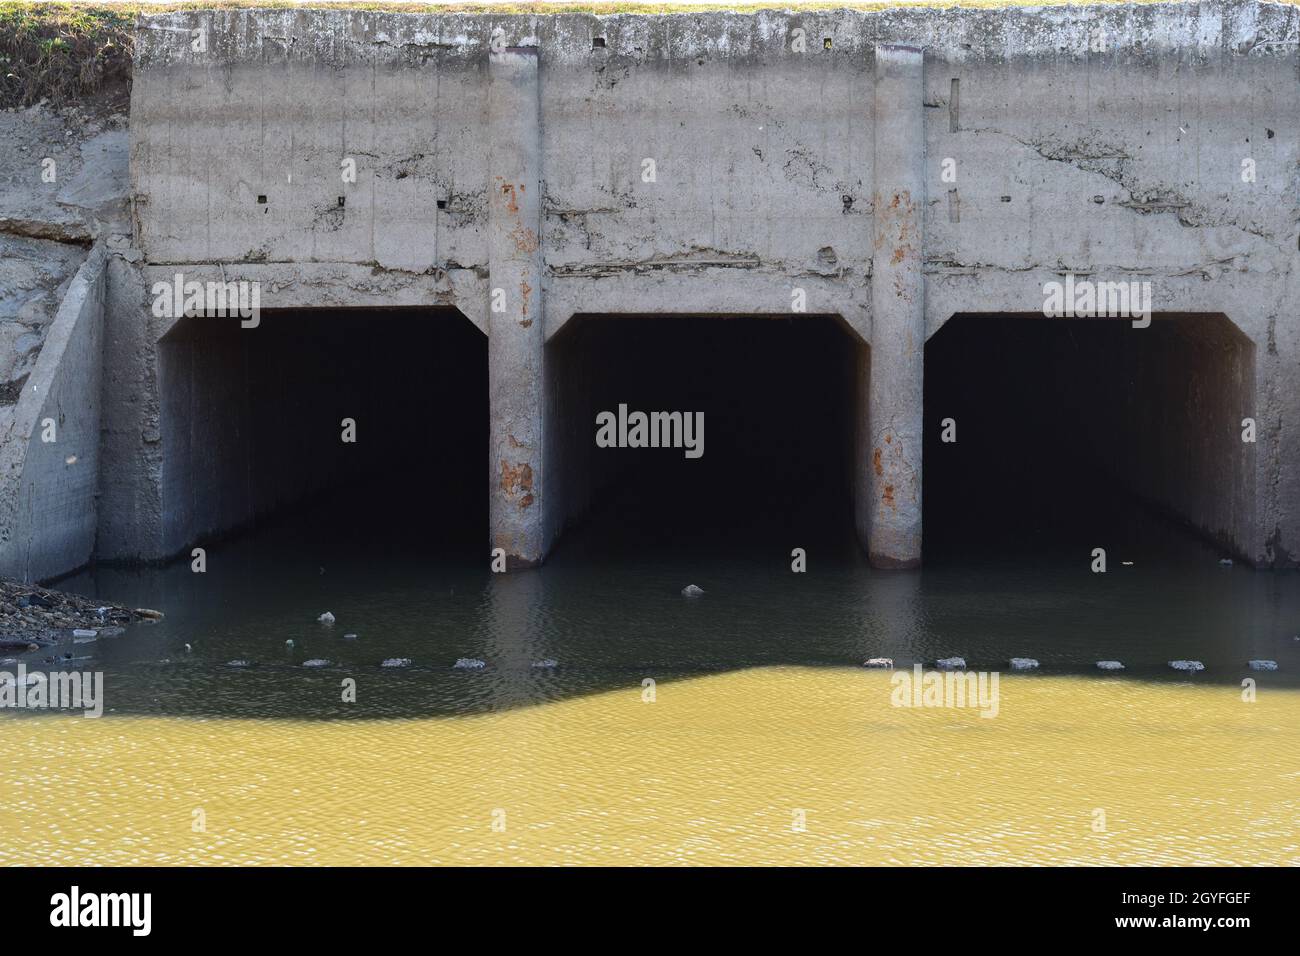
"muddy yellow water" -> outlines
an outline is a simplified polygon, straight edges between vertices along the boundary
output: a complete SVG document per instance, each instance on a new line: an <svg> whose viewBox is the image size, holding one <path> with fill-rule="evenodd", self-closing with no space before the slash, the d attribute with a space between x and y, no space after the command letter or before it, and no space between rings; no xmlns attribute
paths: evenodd
<svg viewBox="0 0 1300 956"><path fill-rule="evenodd" d="M1263 689L1252 704L1234 687L1082 677L1003 677L997 717L983 719L976 710L891 707L888 674L840 669L775 667L660 683L650 704L638 685L493 714L388 721L318 721L46 715L2 720L7 769L0 781L0 862L35 864L561 864L790 863L941 864L1019 863L1300 864L1300 691Z"/></svg>

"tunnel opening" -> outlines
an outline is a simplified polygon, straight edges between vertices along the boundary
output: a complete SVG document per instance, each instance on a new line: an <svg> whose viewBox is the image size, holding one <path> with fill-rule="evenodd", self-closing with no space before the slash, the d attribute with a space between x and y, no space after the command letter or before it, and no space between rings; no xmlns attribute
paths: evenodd
<svg viewBox="0 0 1300 956"><path fill-rule="evenodd" d="M428 308L263 310L257 328L242 328L236 319L183 317L159 342L161 501L166 553L183 554L194 544L290 525L279 538L292 545L356 554L451 553L479 556L488 520L482 477L487 456L487 339L457 310Z"/></svg>
<svg viewBox="0 0 1300 956"><path fill-rule="evenodd" d="M1249 558L1254 492L1254 445L1243 440L1243 420L1254 415L1254 345L1222 314L1157 314L1147 329L1113 318L1048 318L1035 314L960 314L933 335L925 347L924 544L927 564L949 560L1077 558L1101 547L1112 557L1205 560L1207 548L1239 558Z"/></svg>
<svg viewBox="0 0 1300 956"><path fill-rule="evenodd" d="M564 422L561 487L567 488L566 515L585 517L579 533L560 543L563 554L576 549L622 557L647 549L690 549L693 553L734 554L766 549L788 561L791 548L813 543L853 547L852 467L855 379L864 347L835 315L760 317L579 315L548 346L554 421ZM606 447L624 431L631 446L636 412L646 413L651 437L656 413L682 413L686 427L693 416L703 424L701 452L694 458L686 447ZM614 428L601 436L601 424Z"/></svg>

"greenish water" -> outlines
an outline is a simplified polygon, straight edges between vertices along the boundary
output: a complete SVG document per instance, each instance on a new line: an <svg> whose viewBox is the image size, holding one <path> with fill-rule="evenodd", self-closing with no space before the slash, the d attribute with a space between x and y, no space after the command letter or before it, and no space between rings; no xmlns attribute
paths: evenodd
<svg viewBox="0 0 1300 956"><path fill-rule="evenodd" d="M765 527L751 534L675 531L656 537L664 516L650 511L639 517L623 502L616 521L598 521L571 534L538 572L491 574L486 557L475 561L472 528L436 540L426 532L379 536L374 513L350 526L339 507L311 512L208 549L206 573L196 575L185 561L157 570L100 569L63 582L63 586L110 600L165 610L165 621L71 650L108 676L111 712L148 714L349 718L471 714L640 684L644 676L658 679L767 666L855 667L868 657L892 657L898 666L961 655L972 669L1006 669L1010 656L1037 658L1043 674L1095 675L1097 659L1123 660L1125 680L1180 680L1166 662L1190 658L1206 664L1196 682L1236 684L1248 674L1277 686L1294 685L1300 666L1300 574L1219 566L1217 552L1156 521L1129 521L1130 538L1111 550L1108 573L1092 574L1088 548L1059 547L1030 561L1010 555L939 558L919 572L877 572L867 566L850 534L801 535ZM361 674L384 690L344 705L336 691L342 676ZM1279 672L1262 676L1246 669L1246 660L1278 660ZM791 548L807 549L807 573L791 572ZM463 657L486 662L481 672L452 668ZM692 582L707 591L701 598L683 599L679 590ZM381 667L392 658L410 659L408 668ZM316 623L324 610L336 615L333 627ZM328 660L324 668L303 667L308 660Z"/></svg>

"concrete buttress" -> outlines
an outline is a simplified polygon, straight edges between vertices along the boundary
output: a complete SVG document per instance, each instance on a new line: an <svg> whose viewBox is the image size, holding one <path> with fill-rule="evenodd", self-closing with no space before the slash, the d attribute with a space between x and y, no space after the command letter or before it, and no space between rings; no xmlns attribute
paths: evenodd
<svg viewBox="0 0 1300 956"><path fill-rule="evenodd" d="M864 444L867 494L858 496L857 525L874 567L908 568L920 565L922 520L921 501L923 365L925 336L923 213L925 206L923 92L923 55L919 45L881 44L875 47L872 274L871 299L873 317L867 417L869 441Z"/></svg>
<svg viewBox="0 0 1300 956"><path fill-rule="evenodd" d="M492 548L503 548L509 569L538 565L549 547L542 473L544 324L540 236L541 214L541 156L538 51L535 47L512 47L490 51L488 224L489 290L488 346L490 409L490 519Z"/></svg>

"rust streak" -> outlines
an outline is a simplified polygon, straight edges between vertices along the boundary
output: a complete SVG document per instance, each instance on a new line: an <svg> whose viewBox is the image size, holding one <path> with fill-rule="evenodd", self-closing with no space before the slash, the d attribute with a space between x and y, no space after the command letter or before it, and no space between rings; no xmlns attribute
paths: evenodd
<svg viewBox="0 0 1300 956"><path fill-rule="evenodd" d="M501 463L501 489L508 495L514 496L519 492L531 493L533 484L533 477L531 465L526 462L512 464L504 460Z"/></svg>

